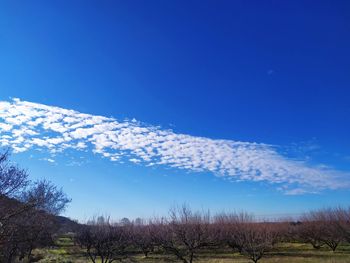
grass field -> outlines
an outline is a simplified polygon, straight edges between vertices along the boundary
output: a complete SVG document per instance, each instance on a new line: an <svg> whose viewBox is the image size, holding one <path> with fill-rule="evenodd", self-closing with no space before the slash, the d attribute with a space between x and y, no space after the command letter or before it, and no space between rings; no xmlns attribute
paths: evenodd
<svg viewBox="0 0 350 263"><path fill-rule="evenodd" d="M325 247L318 250L313 249L311 245L300 243L282 243L275 247L275 249L267 254L265 258L262 259L258 262L273 263L283 262L290 263L299 263L303 262L308 263L350 263L350 245L340 245L336 252L331 251ZM83 250L73 244L72 240L67 237L61 237L56 242L56 246L49 249L41 249L35 251L36 262L45 263L67 263L71 262L78 263L85 263L90 262L86 257ZM233 253L229 250L223 249L214 252L212 251L209 252L204 250L200 255L196 262L201 263L227 263L231 262L244 263L252 262L251 261L237 253ZM156 263L171 262L180 262L171 256L158 253L151 254L146 258L142 255L135 255L124 262Z"/></svg>

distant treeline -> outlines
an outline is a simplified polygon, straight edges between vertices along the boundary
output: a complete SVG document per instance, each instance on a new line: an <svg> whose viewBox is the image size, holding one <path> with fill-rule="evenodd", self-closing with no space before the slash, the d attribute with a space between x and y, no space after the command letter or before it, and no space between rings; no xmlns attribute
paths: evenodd
<svg viewBox="0 0 350 263"><path fill-rule="evenodd" d="M334 252L342 241L350 244L350 208L332 208L309 212L295 220L284 219L271 221L256 220L250 213L223 213L212 215L208 212L195 212L185 205L171 209L167 217L155 218L149 220L137 219L133 221L125 218L116 223L108 217L100 216L92 218L85 224L78 224L58 216L70 201L61 189L46 181L30 182L27 172L9 162L7 152L0 155L0 262L31 262L33 249L51 246L58 235L70 231L69 235L77 246L83 248L88 259L94 263L110 263L131 258L135 259L134 255L141 253L146 257L151 253L164 253L171 254L181 262L186 263L195 262L200 252L205 251L216 251L222 248L230 249L234 252L242 254L256 263L278 243L296 242L309 243L316 249L327 247ZM62 228L63 224L70 227Z"/></svg>

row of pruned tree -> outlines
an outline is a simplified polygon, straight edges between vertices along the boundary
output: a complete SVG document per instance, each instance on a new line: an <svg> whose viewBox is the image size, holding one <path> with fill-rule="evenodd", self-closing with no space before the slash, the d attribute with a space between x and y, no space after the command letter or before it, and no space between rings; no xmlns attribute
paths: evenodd
<svg viewBox="0 0 350 263"><path fill-rule="evenodd" d="M58 227L55 216L64 210L66 206L70 201L60 188L59 189L51 183L45 180L34 182L30 181L28 177L28 173L14 164L9 159L9 152L0 153L0 262L10 263L23 260L30 261L33 249L40 247L52 245L53 240L53 236L56 232Z"/></svg>
<svg viewBox="0 0 350 263"><path fill-rule="evenodd" d="M324 209L307 213L301 217L300 221L295 224L296 233L295 236L297 239L311 244L315 249L319 249L323 246L327 246L334 251L335 251L340 243L344 241L346 242L350 242L350 207L348 210L341 208L327 208L329 209Z"/></svg>
<svg viewBox="0 0 350 263"><path fill-rule="evenodd" d="M250 214L242 213L220 214L212 217L206 212L194 212L187 207L172 209L168 218L156 218L146 222L139 219L133 222L126 220L121 223L112 223L109 218L100 217L90 221L87 225L82 226L76 237L76 241L85 249L92 262L110 263L117 260L121 261L134 254L142 252L147 257L149 253L156 251L174 255L180 261L184 263L191 263L195 261L201 251L228 248L249 258L254 262L258 262L265 254L272 250L276 243L293 241L311 243L315 248L319 248L323 245L327 245L334 251L340 242L349 242L350 224L350 210L340 209L328 209L307 213L297 222L284 220L284 221L263 222L255 220Z"/></svg>

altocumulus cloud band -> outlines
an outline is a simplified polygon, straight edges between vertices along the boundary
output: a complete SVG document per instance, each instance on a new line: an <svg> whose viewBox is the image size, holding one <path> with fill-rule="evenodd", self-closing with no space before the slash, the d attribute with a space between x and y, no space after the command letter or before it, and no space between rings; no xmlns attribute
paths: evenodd
<svg viewBox="0 0 350 263"><path fill-rule="evenodd" d="M23 152L30 149L45 148L50 153L57 153L68 149L83 150L91 150L115 162L126 158L131 162L143 164L149 166L160 165L200 172L211 172L217 176L228 177L234 180L261 181L272 183L287 194L299 194L307 192L315 192L327 189L349 188L349 173L328 168L308 165L305 161L291 159L278 153L274 147L266 144L228 140L219 140L176 133L172 131L134 121L119 121L113 118L82 113L72 110L14 99L10 101L0 101L0 145L4 147L11 147L14 152Z"/></svg>

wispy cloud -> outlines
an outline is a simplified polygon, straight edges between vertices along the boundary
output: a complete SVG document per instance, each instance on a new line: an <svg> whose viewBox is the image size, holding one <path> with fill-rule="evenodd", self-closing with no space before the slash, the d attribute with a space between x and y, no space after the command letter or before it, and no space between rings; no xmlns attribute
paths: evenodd
<svg viewBox="0 0 350 263"><path fill-rule="evenodd" d="M228 177L235 180L262 181L277 184L286 194L294 194L319 191L325 189L349 188L350 174L325 167L317 167L308 165L305 161L292 160L281 154L273 146L257 143L228 140L219 140L176 133L171 130L166 130L156 126L146 125L135 120L129 121L119 121L113 118L80 113L76 111L15 99L9 102L5 101L0 102L0 145L12 147L15 152L22 152L34 148L45 149L54 154L68 149L83 150L90 150L114 161L120 161L127 159L133 163L149 165L160 165L193 171L208 171L218 176Z"/></svg>

